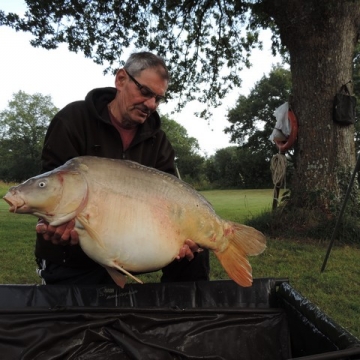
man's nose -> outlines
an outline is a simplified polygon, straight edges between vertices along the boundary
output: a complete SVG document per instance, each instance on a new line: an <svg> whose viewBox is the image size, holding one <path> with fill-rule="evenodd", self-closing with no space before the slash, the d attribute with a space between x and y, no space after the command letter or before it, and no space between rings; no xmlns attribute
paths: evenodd
<svg viewBox="0 0 360 360"><path fill-rule="evenodd" d="M146 105L150 110L154 110L158 107L158 103L156 101L155 97L152 97L144 101L144 105Z"/></svg>

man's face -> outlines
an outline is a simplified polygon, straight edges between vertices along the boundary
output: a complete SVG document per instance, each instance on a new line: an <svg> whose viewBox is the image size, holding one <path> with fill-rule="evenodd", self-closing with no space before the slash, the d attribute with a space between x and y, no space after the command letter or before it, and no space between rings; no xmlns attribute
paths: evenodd
<svg viewBox="0 0 360 360"><path fill-rule="evenodd" d="M168 86L168 82L161 77L157 70L151 68L142 71L139 75L134 76L123 69L119 70L116 76L115 84L118 91L116 98L115 111L114 116L119 119L123 127L132 127L144 123L151 113L155 111L159 105L158 98L151 95L155 95L164 96ZM142 86L142 89L138 88Z"/></svg>

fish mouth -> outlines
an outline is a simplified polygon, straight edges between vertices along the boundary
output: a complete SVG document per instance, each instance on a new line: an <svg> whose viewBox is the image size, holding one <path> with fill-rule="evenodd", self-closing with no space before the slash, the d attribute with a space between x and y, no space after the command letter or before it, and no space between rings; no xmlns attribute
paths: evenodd
<svg viewBox="0 0 360 360"><path fill-rule="evenodd" d="M7 194L2 198L10 205L9 212L14 212L14 213L23 206L25 205L25 202L21 199L15 199L11 198L12 196L8 194Z"/></svg>

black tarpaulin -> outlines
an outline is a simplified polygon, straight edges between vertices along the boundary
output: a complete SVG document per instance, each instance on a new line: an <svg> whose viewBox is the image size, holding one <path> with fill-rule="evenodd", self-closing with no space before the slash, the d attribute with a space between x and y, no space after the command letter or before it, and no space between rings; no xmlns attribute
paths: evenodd
<svg viewBox="0 0 360 360"><path fill-rule="evenodd" d="M127 284L124 289L113 286L50 286L0 285L0 359L43 360L67 359L76 360L94 359L145 360L150 359L165 360L170 359L283 360L287 359L326 360L334 359L351 360L360 359L360 341L334 322L291 287L285 279L255 279L252 288L243 288L230 281L223 281L153 284Z"/></svg>
<svg viewBox="0 0 360 360"><path fill-rule="evenodd" d="M285 312L273 310L244 311L186 310L164 310L146 309L135 311L131 309L117 309L117 311L105 309L75 308L77 309L15 311L10 314L2 312L0 316L0 352L4 359L161 359L235 359L258 360L265 359L272 360L289 358L288 336Z"/></svg>
<svg viewBox="0 0 360 360"><path fill-rule="evenodd" d="M276 305L275 287L279 280L273 279L255 279L252 287L244 288L237 285L232 281L193 282L175 283L133 284L127 284L124 289L116 286L60 286L48 285L44 286L22 285L0 285L0 308L31 307L80 306L124 307L145 308L153 307L172 308L230 308L234 307L251 308L270 308Z"/></svg>
<svg viewBox="0 0 360 360"><path fill-rule="evenodd" d="M316 306L298 292L287 283L283 282L279 287L277 293L279 305L286 311L291 340L292 354L293 358L304 357L309 360L314 359L324 360L331 359L356 359L360 360L360 340L336 323ZM323 356L314 356L319 354L323 354ZM339 350L349 350L342 352Z"/></svg>
<svg viewBox="0 0 360 360"><path fill-rule="evenodd" d="M274 299L274 279L255 280L253 288L241 288L231 281L221 281L192 283L128 285L123 289L116 287L19 286L13 285L0 285L0 353L4 359L47 359L159 359L207 359L282 360L290 357L289 336L286 315L282 309L272 307L271 303Z"/></svg>

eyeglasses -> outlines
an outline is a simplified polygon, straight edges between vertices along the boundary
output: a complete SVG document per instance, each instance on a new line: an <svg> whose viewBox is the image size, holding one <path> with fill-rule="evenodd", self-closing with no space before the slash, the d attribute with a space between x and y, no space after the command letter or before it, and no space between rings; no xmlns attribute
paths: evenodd
<svg viewBox="0 0 360 360"><path fill-rule="evenodd" d="M155 98L155 102L158 104L165 102L167 102L166 98L164 96L158 95L155 93L150 89L148 87L141 84L132 76L130 75L126 69L124 69L126 73L129 77L135 84L136 85L143 96L149 99L154 98Z"/></svg>

